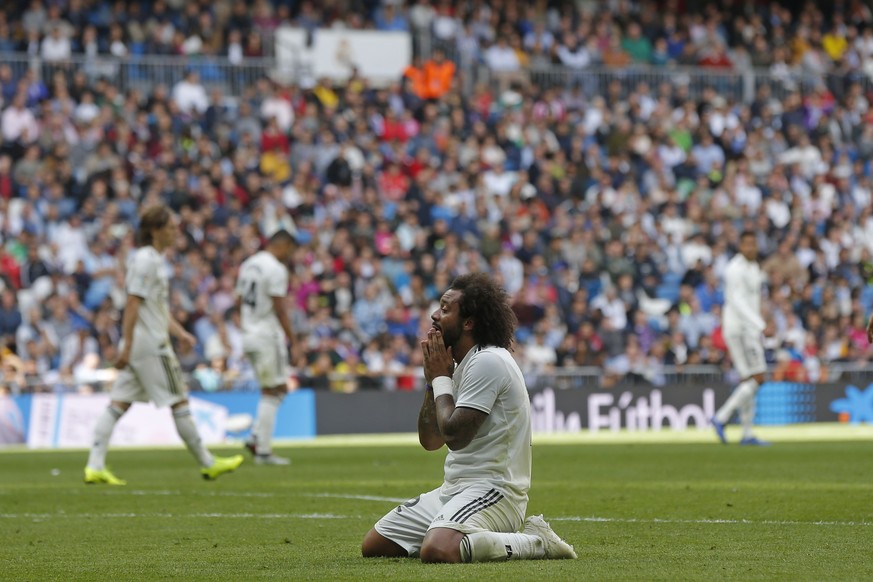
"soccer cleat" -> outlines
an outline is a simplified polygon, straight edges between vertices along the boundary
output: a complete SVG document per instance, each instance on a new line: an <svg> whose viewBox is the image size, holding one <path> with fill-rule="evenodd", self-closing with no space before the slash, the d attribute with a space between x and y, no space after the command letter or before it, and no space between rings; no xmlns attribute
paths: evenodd
<svg viewBox="0 0 873 582"><path fill-rule="evenodd" d="M244 447L249 453L253 455L257 455L256 450L256 440L254 436L249 436L244 443Z"/></svg>
<svg viewBox="0 0 873 582"><path fill-rule="evenodd" d="M282 465L282 466L291 464L291 460L287 458L274 455L275 454L257 454L254 458L254 463L257 465Z"/></svg>
<svg viewBox="0 0 873 582"><path fill-rule="evenodd" d="M109 470L105 468L100 470L93 469L87 466L84 471L84 482L87 484L105 484L117 486L123 486L127 484L124 480L118 478Z"/></svg>
<svg viewBox="0 0 873 582"><path fill-rule="evenodd" d="M743 446L755 446L764 447L772 445L770 442L761 440L753 436L754 437L747 437L742 439L739 444Z"/></svg>
<svg viewBox="0 0 873 582"><path fill-rule="evenodd" d="M577 555L572 545L568 544L555 533L544 519L542 515L528 517L525 521L523 533L537 537L543 541L545 556L546 559L576 559Z"/></svg>
<svg viewBox="0 0 873 582"><path fill-rule="evenodd" d="M725 435L725 426L721 423L714 417L709 420L722 444L727 444L727 439Z"/></svg>
<svg viewBox="0 0 873 582"><path fill-rule="evenodd" d="M235 455L230 457L214 457L214 461L212 465L201 469L201 473L204 479L209 480L214 480L226 473L232 472L238 468L243 463L244 459L243 455Z"/></svg>

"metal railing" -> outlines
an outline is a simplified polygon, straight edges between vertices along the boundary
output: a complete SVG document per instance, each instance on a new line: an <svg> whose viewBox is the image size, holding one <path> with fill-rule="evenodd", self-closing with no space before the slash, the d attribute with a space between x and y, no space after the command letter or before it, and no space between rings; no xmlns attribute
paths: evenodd
<svg viewBox="0 0 873 582"><path fill-rule="evenodd" d="M303 387L340 392L352 392L364 390L421 390L425 387L423 378L417 374L359 375L355 374L331 373L312 378L303 373L298 376L298 384ZM525 374L528 388L532 390L545 387L560 389L583 389L620 388L627 385L653 384L641 375L635 374L614 378L615 383L604 386L603 381L610 373L599 367L578 367L558 368L543 372L529 372ZM0 386L14 393L31 392L108 391L111 387L111 380L76 381L71 378L52 377L49 381L42 379L32 379L24 381L7 378L0 371ZM665 366L658 371L659 385L704 385L733 381L723 368L715 365L695 365L691 366ZM833 363L822 368L822 381L831 382L863 383L873 381L873 363ZM241 377L237 374L222 376L216 389L222 391L235 390L242 391L257 390L258 386L250 376ZM185 383L192 389L200 388L200 384L192 378L191 374L183 374Z"/></svg>
<svg viewBox="0 0 873 582"><path fill-rule="evenodd" d="M847 77L836 74L821 76L795 71L777 75L766 69L732 70L727 71L689 67L634 66L623 68L596 66L577 70L559 65L531 66L512 78L543 88L569 89L578 86L586 96L606 95L610 85L618 82L623 98L645 82L654 96L662 84L686 85L690 96L697 99L709 86L724 98L739 102L751 102L760 85L769 85L773 97L780 99L792 91L808 92L823 84L838 97L842 95L849 81L860 83L865 91L873 89L873 82L866 76ZM65 61L50 61L23 53L7 53L0 56L0 62L11 66L16 77L20 77L29 68L47 85L51 87L52 76L59 71L69 75L78 70L83 71L90 82L105 79L123 92L133 88L147 91L160 84L170 87L183 78L187 70L197 70L205 88L220 88L226 96L239 96L260 78L269 77L284 83L295 83L303 72L301 63L283 63L273 58L247 59L236 65L224 57L204 56L175 56L133 55L123 58L107 56L91 57L79 55ZM479 60L471 60L458 52L453 43L419 42L418 46L425 46L428 54L437 46L446 50L447 56L456 62L461 90L468 95L477 83L485 83L496 89L505 85L500 74L493 73Z"/></svg>
<svg viewBox="0 0 873 582"><path fill-rule="evenodd" d="M865 91L873 88L871 81L867 76L850 77L834 74L822 76L796 71L786 74L775 75L766 69L730 70L719 70L690 67L633 66L624 68L594 66L581 69L573 69L559 65L542 65L531 67L512 78L543 88L573 89L578 87L588 99L597 95L606 96L611 85L617 82L623 99L643 83L649 86L651 95L656 96L661 85L686 86L689 96L696 99L701 97L705 89L711 88L721 97L734 102L750 103L755 97L760 86L768 84L772 98L781 99L793 91L808 93L823 85L838 97L843 95L849 81L859 83ZM501 75L492 73L487 67L478 66L468 71L477 81L487 83L494 89L501 87Z"/></svg>
<svg viewBox="0 0 873 582"><path fill-rule="evenodd" d="M782 99L791 91L809 92L823 83L836 96L841 97L850 81L860 83L866 92L873 87L873 81L865 75L856 73L842 74L834 72L823 75L807 73L797 66L785 72L774 72L767 68L731 69L726 70L688 66L662 66L634 65L627 67L590 66L583 69L575 69L558 64L541 65L535 64L515 76L541 88L565 88L580 87L587 96L604 95L609 84L617 79L621 83L623 97L642 83L647 83L654 93L661 84L687 85L690 97L698 98L706 87L712 87L724 98L747 103L752 102L760 85L770 85L773 98ZM429 29L415 32L414 47L417 55L427 61L438 48L457 65L463 90L467 94L476 83L486 83L495 88L500 86L500 75L494 75L483 63L481 55L474 57L459 50L457 41L439 39Z"/></svg>
<svg viewBox="0 0 873 582"><path fill-rule="evenodd" d="M135 56L120 58L103 55L97 57L77 56L63 61L51 61L21 53L0 54L0 64L9 64L16 78L20 78L28 69L47 86L51 88L53 75L60 73L70 78L76 71L83 71L90 83L104 79L123 93L131 89L149 91L158 85L164 85L171 89L173 85L183 79L187 71L193 70L199 73L201 83L208 89L219 88L225 95L240 96L245 89L253 86L259 78L268 77L287 82L294 82L296 72L281 66L274 58L245 59L241 64L235 64L223 57Z"/></svg>

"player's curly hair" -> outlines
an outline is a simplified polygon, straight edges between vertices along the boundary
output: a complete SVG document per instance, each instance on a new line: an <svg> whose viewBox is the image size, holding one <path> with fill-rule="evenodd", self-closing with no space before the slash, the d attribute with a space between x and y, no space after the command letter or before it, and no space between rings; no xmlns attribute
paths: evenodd
<svg viewBox="0 0 873 582"><path fill-rule="evenodd" d="M474 322L472 333L476 343L482 346L494 346L510 349L514 340L514 335L517 324L517 318L511 307L508 294L486 273L471 273L455 278L450 289L460 291L459 312L462 318L472 318Z"/></svg>
<svg viewBox="0 0 873 582"><path fill-rule="evenodd" d="M144 246L153 244L153 237L154 231L161 229L171 220L172 214L169 208L162 204L150 206L141 213L137 237L139 245Z"/></svg>

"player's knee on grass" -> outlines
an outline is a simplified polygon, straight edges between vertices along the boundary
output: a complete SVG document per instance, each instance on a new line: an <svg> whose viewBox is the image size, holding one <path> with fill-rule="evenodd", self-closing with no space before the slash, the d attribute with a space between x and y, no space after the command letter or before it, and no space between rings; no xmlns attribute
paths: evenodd
<svg viewBox="0 0 873 582"><path fill-rule="evenodd" d="M386 557L408 557L407 551L399 545L381 535L373 528L366 534L362 544L361 550L363 558Z"/></svg>
<svg viewBox="0 0 873 582"><path fill-rule="evenodd" d="M465 534L458 531L446 528L436 528L429 530L424 539L420 552L421 561L427 563L461 563L460 543Z"/></svg>

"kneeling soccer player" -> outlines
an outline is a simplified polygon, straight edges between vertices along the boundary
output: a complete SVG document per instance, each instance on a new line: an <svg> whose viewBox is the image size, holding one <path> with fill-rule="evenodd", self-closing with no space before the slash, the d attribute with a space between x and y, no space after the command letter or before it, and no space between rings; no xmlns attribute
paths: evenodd
<svg viewBox="0 0 873 582"><path fill-rule="evenodd" d="M577 558L574 549L555 534L541 516L525 517L531 473L531 427L529 398L522 374L509 352L517 321L504 291L485 274L459 276L441 298L439 307L431 316L433 324L421 344L428 387L418 420L419 441L426 450L436 450L447 444L444 484L399 506L380 519L364 538L361 551L364 557L420 557L423 562L481 562L514 559Z"/></svg>

